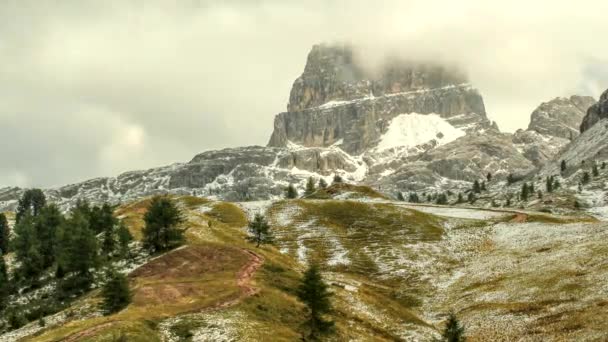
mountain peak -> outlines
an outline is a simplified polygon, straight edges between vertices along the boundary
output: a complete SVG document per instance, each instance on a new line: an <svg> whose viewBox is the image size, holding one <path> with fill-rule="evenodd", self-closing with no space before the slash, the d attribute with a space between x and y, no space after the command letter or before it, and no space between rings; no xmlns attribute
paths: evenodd
<svg viewBox="0 0 608 342"><path fill-rule="evenodd" d="M558 97L550 101L543 103L533 111L528 129L541 134L567 139L571 139L579 135L579 126L589 107L596 102L594 98L587 96L581 96L573 95L568 98L564 97Z"/></svg>

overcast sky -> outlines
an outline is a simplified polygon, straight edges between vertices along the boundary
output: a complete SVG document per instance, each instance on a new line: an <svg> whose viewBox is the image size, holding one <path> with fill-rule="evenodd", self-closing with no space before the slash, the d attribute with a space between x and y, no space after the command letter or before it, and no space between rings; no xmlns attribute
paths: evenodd
<svg viewBox="0 0 608 342"><path fill-rule="evenodd" d="M317 42L346 41L363 47L370 64L395 51L407 57L457 64L467 71L475 87L481 90L489 116L508 132L527 125L531 111L544 100L577 93L597 96L608 87L608 1L499 1L316 0L128 1L80 1L7 0L0 2L0 186L44 186L61 185L99 176L110 176L128 170L152 167L189 159L203 150L252 144L265 145L271 133L274 115L285 110L291 84L302 72L309 48Z"/></svg>

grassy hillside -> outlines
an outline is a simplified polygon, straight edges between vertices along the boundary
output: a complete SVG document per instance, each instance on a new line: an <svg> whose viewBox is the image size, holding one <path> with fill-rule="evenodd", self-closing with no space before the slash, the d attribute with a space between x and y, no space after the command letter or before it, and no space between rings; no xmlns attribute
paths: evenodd
<svg viewBox="0 0 608 342"><path fill-rule="evenodd" d="M296 288L306 264L319 263L333 294L335 332L328 340L390 341L399 340L429 340L439 337L447 312L453 310L465 324L469 341L508 340L601 340L606 328L605 280L608 272L604 257L608 251L608 226L589 219L538 214L427 206L420 207L384 200L380 202L327 199L302 199L271 202L229 203L191 197L176 197L184 212L187 245L148 261L128 275L134 300L125 310L110 316L101 316L96 308L100 294L96 289L78 300L56 320L49 319L47 326L23 341L114 341L123 336L129 341L297 341L303 331L304 307L296 298ZM267 214L277 243L256 248L245 240L248 219L258 212ZM115 211L139 240L148 198L121 206Z"/></svg>

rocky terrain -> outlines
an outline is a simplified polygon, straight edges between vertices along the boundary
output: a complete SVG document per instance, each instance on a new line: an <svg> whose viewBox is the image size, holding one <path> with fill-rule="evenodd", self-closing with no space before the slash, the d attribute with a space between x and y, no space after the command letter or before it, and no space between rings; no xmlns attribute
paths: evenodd
<svg viewBox="0 0 608 342"><path fill-rule="evenodd" d="M46 195L66 209L82 197L94 202L108 201L118 203L157 193L190 194L232 201L264 200L282 197L286 185L293 184L302 191L308 177L323 178L329 183L337 173L348 182L369 185L389 196L412 191L423 192L464 191L470 188L473 181L483 179L490 173L500 181L512 174L532 180L534 175L554 174L561 159L571 160L573 165L585 160L591 163L605 159L605 130L596 125L607 113L608 94L604 93L597 104L592 97L576 96L554 99L542 104L532 112L529 127L511 134L500 131L496 124L488 119L482 96L461 72L437 65L390 60L378 71L369 72L358 59L349 46L315 45L308 57L304 73L293 83L286 112L277 115L268 145L225 149L201 153L188 162L147 170L127 172L116 177L101 178L45 190ZM0 209L12 209L23 190L16 188L0 188Z"/></svg>

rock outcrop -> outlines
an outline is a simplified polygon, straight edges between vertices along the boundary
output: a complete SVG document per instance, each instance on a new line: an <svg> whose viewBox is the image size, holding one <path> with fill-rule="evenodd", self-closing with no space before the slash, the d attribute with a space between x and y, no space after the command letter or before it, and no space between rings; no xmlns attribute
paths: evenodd
<svg viewBox="0 0 608 342"><path fill-rule="evenodd" d="M586 115L583 119L580 125L580 132L582 133L589 129L598 122L603 119L608 118L608 90L606 90L601 96L599 101L590 107L589 108Z"/></svg>
<svg viewBox="0 0 608 342"><path fill-rule="evenodd" d="M541 134L550 136L572 140L579 134L579 127L589 107L596 102L592 97L586 96L577 96L575 95L568 98L560 97L554 99L548 102L542 103L531 115L531 121L528 128L529 131L534 131Z"/></svg>
<svg viewBox="0 0 608 342"><path fill-rule="evenodd" d="M390 64L376 76L366 74L363 67L356 64L351 48L320 45L314 47L308 58L304 73L296 81L291 92L288 112L279 114L275 119L273 132L268 145L275 147L283 147L291 143L309 147L324 147L338 145L349 154L360 154L375 146L392 118L404 113L437 114L449 120L453 119L455 126L471 131L492 127L492 123L487 119L482 97L458 71L451 71L439 66L408 64Z"/></svg>
<svg viewBox="0 0 608 342"><path fill-rule="evenodd" d="M496 125L487 118L482 97L461 73L438 66L391 62L377 74L370 74L356 61L351 48L320 45L312 48L304 72L293 84L287 112L276 115L273 134L267 147L255 146L226 149L201 153L188 162L147 170L127 172L116 177L99 178L80 183L44 190L50 200L67 209L81 199L97 202L108 201L114 203L162 193L190 194L215 197L232 201L260 200L280 197L289 183L303 189L308 177L323 178L329 183L336 173L349 182L371 185L388 194L412 190L433 193L450 189L461 192L470 188L472 182L492 173L497 180L504 179L509 174L527 175L555 160L562 149L566 148L565 156L574 160L606 155L606 142L604 126L587 128L608 114L608 92L604 93L599 103L590 107L581 127L583 134L576 139L576 130L587 107L593 102L593 98L574 96L567 99L559 98L543 104L534 111L528 131L520 130L514 134L501 133ZM23 190L16 188L0 189L0 210L14 208Z"/></svg>

